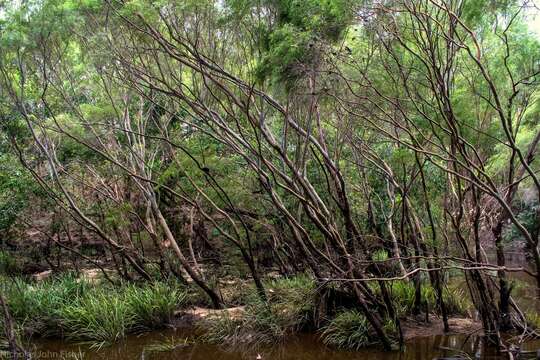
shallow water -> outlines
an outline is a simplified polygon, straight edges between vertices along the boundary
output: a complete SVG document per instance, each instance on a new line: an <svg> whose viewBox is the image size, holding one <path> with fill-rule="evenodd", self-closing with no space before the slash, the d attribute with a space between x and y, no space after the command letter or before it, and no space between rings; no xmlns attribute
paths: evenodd
<svg viewBox="0 0 540 360"><path fill-rule="evenodd" d="M155 352L149 351L149 347L156 344L175 340L180 344L185 337L191 337L192 333L187 330L166 330L137 336L130 336L123 342L97 350L81 344L70 344L57 340L41 340L37 342L34 351L34 358L95 359L127 360L136 359L147 360L156 359L209 360L240 360L256 359L259 354L262 360L291 360L295 359L310 360L358 360L362 359L381 360L420 360L454 356L465 354L472 356L477 355L482 359L507 359L507 357L499 355L487 350L482 346L480 338L473 336L457 335L435 336L414 339L406 344L402 352L384 352L377 348L362 349L356 352L335 350L325 346L320 342L315 334L305 334L289 338L284 342L273 346L254 349L233 350L223 347L205 344L194 344L168 351ZM526 344L523 349L531 351L540 349L540 341L534 341Z"/></svg>

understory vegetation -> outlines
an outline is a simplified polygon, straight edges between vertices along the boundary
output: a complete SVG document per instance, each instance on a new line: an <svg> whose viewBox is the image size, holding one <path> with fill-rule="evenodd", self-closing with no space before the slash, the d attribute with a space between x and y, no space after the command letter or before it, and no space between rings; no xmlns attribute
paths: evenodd
<svg viewBox="0 0 540 360"><path fill-rule="evenodd" d="M194 292L193 287L180 284L175 281L134 284L109 284L101 278L90 280L68 273L38 281L4 275L0 279L0 287L7 300L8 308L17 325L17 333L21 340L26 342L33 337L62 337L71 341L85 341L97 347L119 341L127 335L161 328L174 323L176 313L179 317L190 306L207 306L208 300ZM322 342L331 346L357 349L364 346L378 344L377 338L365 317L358 310L339 307L319 312L320 290L311 276L301 274L293 277L268 280L264 282L269 297L263 301L253 286L248 284L232 287L239 295L230 301L230 305L240 305L241 311L232 314L226 311L210 315L197 325L202 333L200 340L212 343L238 347L274 344L300 332L320 330ZM391 285L396 308L402 318L411 313L414 300L414 284L399 280ZM463 291L447 291L445 298L454 315L463 316L470 305L463 297ZM432 289L428 286L423 288L422 300L427 306L426 310L436 314L436 306ZM392 319L386 319L384 327L393 337L398 336Z"/></svg>
<svg viewBox="0 0 540 360"><path fill-rule="evenodd" d="M352 349L359 349L375 342L376 342L368 323L364 315L356 310L348 310L338 313L336 317L330 321L328 325L322 329L322 337L325 344L341 348Z"/></svg>
<svg viewBox="0 0 540 360"><path fill-rule="evenodd" d="M30 282L17 278L2 278L0 284L11 314L17 323L20 336L24 338L32 336L59 336L78 341L90 341L98 346L120 340L128 334L164 327L173 319L174 312L183 306L186 298L186 289L174 282L157 282L140 285L121 285L93 284L69 274L57 278L44 280L39 282Z"/></svg>
<svg viewBox="0 0 540 360"><path fill-rule="evenodd" d="M247 290L243 299L243 312L231 314L227 312L217 315L210 316L200 325L204 334L201 339L208 342L236 346L253 346L263 344L274 344L283 340L287 337L303 330L313 331L319 329L321 338L324 343L333 347L356 349L370 345L381 345L375 333L363 314L357 310L338 306L331 309L327 308L320 313L319 305L321 289L317 288L315 282L305 275L270 281L266 284L269 296L267 301L262 301L253 288ZM393 302L400 318L404 319L413 312L415 297L415 287L411 282L397 281L390 284ZM450 315L462 317L467 316L472 306L463 290L456 285L445 290L444 297ZM424 283L421 293L422 310L430 315L440 315L432 287ZM398 337L396 325L393 319L387 317L384 324L385 329L397 343ZM380 291L374 285L374 292L380 297Z"/></svg>
<svg viewBox="0 0 540 360"><path fill-rule="evenodd" d="M389 288L398 316L404 316L413 313L416 299L415 290L415 285L413 282L401 281L395 281L390 284ZM472 309L472 304L468 298L465 290L457 284L449 285L443 289L443 300L446 306L448 313L452 315L466 316L468 311ZM424 312L433 312L437 313L437 307L438 307L436 294L434 288L428 285L421 286L420 310ZM380 289L375 291L380 297Z"/></svg>
<svg viewBox="0 0 540 360"><path fill-rule="evenodd" d="M245 298L245 309L238 315L225 314L211 317L202 324L202 330L204 331L203 340L214 343L233 345L252 345L274 343L284 340L288 336L292 335L312 325L315 309L316 290L314 280L304 275L296 276L297 277L269 281L266 285L268 299L264 301L259 297L255 289L248 291Z"/></svg>

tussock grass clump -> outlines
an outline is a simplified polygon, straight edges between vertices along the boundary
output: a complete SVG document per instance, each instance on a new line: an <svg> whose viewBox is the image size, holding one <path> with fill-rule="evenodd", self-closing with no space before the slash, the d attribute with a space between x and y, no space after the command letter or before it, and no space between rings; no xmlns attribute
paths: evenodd
<svg viewBox="0 0 540 360"><path fill-rule="evenodd" d="M366 346L379 343L378 339L365 316L359 311L355 309L345 310L340 312L322 328L321 337L324 344L334 347L339 348L357 350ZM387 319L383 324L383 328L386 333L392 337L396 335L397 331L396 324L391 320Z"/></svg>
<svg viewBox="0 0 540 360"><path fill-rule="evenodd" d="M24 333L29 336L38 335L48 336L55 335L77 340L95 341L99 345L119 340L128 333L141 331L162 326L170 321L176 309L185 302L186 292L175 283L163 283L157 282L138 286L132 285L113 286L102 284L91 284L70 274L36 283L31 283L18 279L0 279L0 285L5 293L10 311L17 323L24 329Z"/></svg>
<svg viewBox="0 0 540 360"><path fill-rule="evenodd" d="M266 286L269 306L270 311L279 319L282 326L289 328L298 328L307 324L310 320L313 314L315 301L315 282L311 277L302 274L294 277L275 280L271 281ZM259 309L259 310L262 304L259 304Z"/></svg>
<svg viewBox="0 0 540 360"><path fill-rule="evenodd" d="M472 304L466 292L463 288L455 287L446 287L443 291L443 300L447 307L449 313L459 315L466 315L472 307Z"/></svg>
<svg viewBox="0 0 540 360"><path fill-rule="evenodd" d="M540 314L537 312L533 310L529 310L524 312L524 315L528 325L535 329L540 329Z"/></svg>
<svg viewBox="0 0 540 360"><path fill-rule="evenodd" d="M398 315L403 316L411 313L414 306L415 296L415 288L413 282L399 281L393 281L390 286L390 293ZM471 306L470 302L464 290L456 286L450 287L448 286L443 289L443 298L449 314L460 315L465 315ZM438 308L436 291L431 285L424 283L421 288L422 306L427 306L432 312ZM377 286L375 290L376 294L380 291Z"/></svg>
<svg viewBox="0 0 540 360"><path fill-rule="evenodd" d="M205 342L216 344L221 344L238 345L244 343L249 342L251 335L243 327L246 322L245 318L233 318L227 313L222 314L224 315L217 316L207 319L203 326L204 335L200 338Z"/></svg>
<svg viewBox="0 0 540 360"><path fill-rule="evenodd" d="M73 274L68 274L56 279L48 279L44 281L36 283L28 283L19 278L11 279L2 279L1 285L6 295L7 302L12 315L27 336L31 336L36 334L47 335L54 335L58 333L58 317L56 312L67 304L72 303L89 291L90 287L86 282L78 281Z"/></svg>
<svg viewBox="0 0 540 360"><path fill-rule="evenodd" d="M135 313L122 294L113 293L100 289L78 299L73 303L62 307L55 312L61 327L67 338L75 340L90 340L95 341L100 345L109 342L114 342L124 337L135 325Z"/></svg>
<svg viewBox="0 0 540 360"><path fill-rule="evenodd" d="M79 340L89 340L96 341L100 344L119 340L129 333L142 331L161 327L170 322L176 309L182 304L185 298L185 292L173 284L157 282L141 286L127 285L118 288L108 287L99 287L94 289L70 304L60 308L56 313L66 337Z"/></svg>
<svg viewBox="0 0 540 360"><path fill-rule="evenodd" d="M187 293L173 284L169 284L157 282L148 286L140 287L132 285L127 287L124 295L127 303L134 314L135 318L135 324L145 329L157 328L171 322L175 310L184 303L187 297Z"/></svg>
<svg viewBox="0 0 540 360"><path fill-rule="evenodd" d="M267 296L267 301L263 301L254 289L247 295L245 311L242 316L233 318L228 313L208 319L204 325L205 334L202 339L208 342L234 345L252 345L275 342L283 339L286 335L296 332L308 324L313 314L315 301L315 282L305 274L293 277L269 281L265 285Z"/></svg>
<svg viewBox="0 0 540 360"><path fill-rule="evenodd" d="M324 344L338 348L353 349L357 350L370 344L369 329L368 321L363 314L356 310L349 310L341 312L322 329L322 339Z"/></svg>

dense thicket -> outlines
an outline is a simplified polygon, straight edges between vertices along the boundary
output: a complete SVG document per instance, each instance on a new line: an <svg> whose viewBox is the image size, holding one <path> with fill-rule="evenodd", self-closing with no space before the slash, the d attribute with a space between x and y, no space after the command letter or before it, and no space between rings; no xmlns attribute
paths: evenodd
<svg viewBox="0 0 540 360"><path fill-rule="evenodd" d="M216 279L228 275L252 280L262 301L268 298L263 279L271 270L287 275L307 272L321 288L336 286L346 291L385 347L392 347L386 321L400 322L388 281L407 278L416 288L413 312L420 313L422 286L433 287L437 310L448 328L449 311L444 294L449 274L461 270L486 334L500 346L500 332L512 329L534 333L512 296L511 272L526 272L540 289L540 180L538 176L540 41L526 28L532 5L518 1L484 1L206 0L164 1L36 0L4 3L0 8L0 189L0 228L4 247L34 253L34 262L45 262L51 268L71 267L82 261L102 268L111 266L123 277L130 280L174 276L197 284L217 308L224 306ZM511 246L524 249L533 267L509 266L504 250Z"/></svg>

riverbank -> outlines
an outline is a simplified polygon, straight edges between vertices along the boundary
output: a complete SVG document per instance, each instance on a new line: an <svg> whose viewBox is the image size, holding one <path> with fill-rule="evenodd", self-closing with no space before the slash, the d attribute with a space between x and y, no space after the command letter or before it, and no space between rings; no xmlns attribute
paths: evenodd
<svg viewBox="0 0 540 360"><path fill-rule="evenodd" d="M265 280L267 299L263 301L253 286L246 282L230 282L229 287L224 287L222 296L228 305L227 309L217 310L209 308L210 303L197 288L171 280L150 282L109 284L100 274L90 270L77 277L72 273L39 275L24 279L19 277L2 277L0 284L10 312L16 325L16 331L23 343L38 337L58 338L74 342L81 341L90 342L95 347L100 347L120 341L129 334L137 334L165 327L195 327L202 335L199 340L209 343L235 345L254 345L280 342L287 337L302 332L316 332L328 346L358 349L362 347L377 344L376 336L368 325L364 316L343 299L347 296L336 288L321 290L309 276L303 275L287 278ZM405 319L411 311L414 300L414 290L409 283L397 282L391 286L400 318ZM461 318L468 312L469 304L463 298L458 288L445 292L445 299L455 315ZM429 322L415 321L403 321L403 329L411 328L411 333L421 333L423 327L428 333L433 331L433 324L439 323L436 315L428 313ZM426 286L423 290L424 307L426 311L435 308L435 298L431 289ZM388 319L384 328L397 339L398 332L394 321ZM376 295L379 288L373 287L373 291ZM413 338L406 332L405 339Z"/></svg>
<svg viewBox="0 0 540 360"><path fill-rule="evenodd" d="M287 278L270 277L264 280L268 298L263 301L251 282L228 279L222 283L222 297L227 306L223 309L210 309L211 302L193 284L183 284L173 280L148 282L110 282L99 272L90 269L77 275L70 273L59 274L43 273L28 277L1 277L0 283L20 341L29 351L36 351L43 344L56 344L71 349L84 343L84 351L98 356L104 348L119 349L131 338L154 338L158 333L164 336L161 340L148 343L139 352L175 352L180 349L210 346L225 347L230 351L251 354L251 350L286 345L293 338L303 339L307 336L329 351L346 352L380 348L377 336L364 317L352 303L347 303L347 294L337 287L320 288L311 277L302 274ZM415 343L419 339L428 337L477 336L481 334L482 324L471 318L472 308L463 290L458 286L449 286L445 289L444 300L451 313L449 320L450 332L445 333L441 317L437 312L436 296L428 283L422 285L420 313L415 315L415 289L411 282L396 281L388 284L398 318L385 320L384 329L391 337L397 351L401 335L404 343ZM371 290L376 296L380 296L378 285L372 285Z"/></svg>

